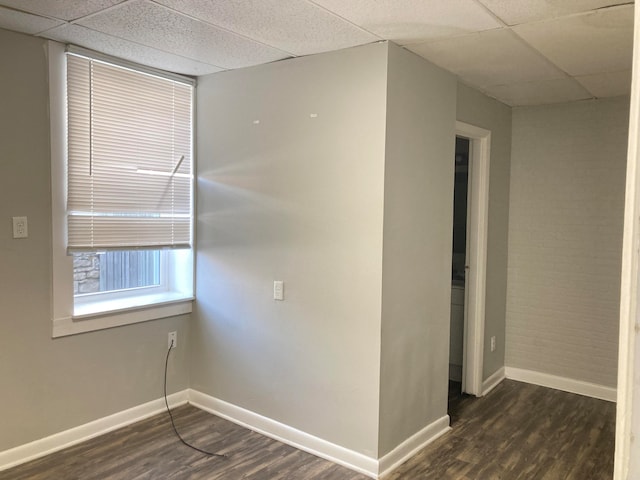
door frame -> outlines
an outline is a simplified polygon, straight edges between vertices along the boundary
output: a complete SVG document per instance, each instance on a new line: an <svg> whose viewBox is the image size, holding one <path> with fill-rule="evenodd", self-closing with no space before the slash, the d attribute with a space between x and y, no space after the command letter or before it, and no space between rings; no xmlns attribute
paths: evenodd
<svg viewBox="0 0 640 480"><path fill-rule="evenodd" d="M622 249L619 341L618 356L617 401L614 467L614 480L623 480L635 478L640 474L640 460L637 453L640 449L637 436L640 428L640 387L638 381L640 370L640 321L637 317L640 313L640 254L638 245L640 244L640 8L635 8L634 17L634 43L627 160L623 244Z"/></svg>
<svg viewBox="0 0 640 480"><path fill-rule="evenodd" d="M470 153L468 174L467 249L465 268L465 300L462 391L478 397L482 396L485 319L487 246L488 226L489 186L491 131L458 121L456 121L456 135L470 139Z"/></svg>

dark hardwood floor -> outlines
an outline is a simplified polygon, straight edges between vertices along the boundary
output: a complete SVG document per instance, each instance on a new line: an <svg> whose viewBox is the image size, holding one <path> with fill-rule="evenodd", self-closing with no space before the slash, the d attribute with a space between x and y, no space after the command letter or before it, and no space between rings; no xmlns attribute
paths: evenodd
<svg viewBox="0 0 640 480"><path fill-rule="evenodd" d="M352 471L263 436L191 406L185 405L172 410L177 427L187 441L205 450L228 455L226 459L205 456L185 446L175 437L167 414L162 414L85 442L53 454L0 473L0 479L5 480L157 480L236 479L259 480L294 479L341 479L367 480L365 476L354 474Z"/></svg>
<svg viewBox="0 0 640 480"><path fill-rule="evenodd" d="M611 479L613 475L615 424L615 404L604 401L509 380L505 380L485 397L478 399L468 396L450 395L449 403L452 431L430 444L384 480L411 479L500 480L525 479L566 480Z"/></svg>
<svg viewBox="0 0 640 480"><path fill-rule="evenodd" d="M447 479L463 480L518 479L579 480L612 478L614 438L615 404L507 380L484 398L451 396L450 410L453 430L431 444L388 476L384 480ZM34 461L0 472L0 480L75 480L205 479L210 480L367 480L365 476L272 440L190 406L175 409L176 424L187 440L204 449L230 455L227 459L209 458L184 446L174 436L167 415L162 414Z"/></svg>

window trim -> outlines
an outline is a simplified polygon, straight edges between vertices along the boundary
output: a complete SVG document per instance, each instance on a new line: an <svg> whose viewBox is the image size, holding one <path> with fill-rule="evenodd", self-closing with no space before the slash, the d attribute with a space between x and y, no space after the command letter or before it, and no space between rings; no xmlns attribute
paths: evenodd
<svg viewBox="0 0 640 480"><path fill-rule="evenodd" d="M186 280L190 287L182 290L177 287L173 278L167 278L167 283L172 287L170 291L160 294L131 297L137 300L147 300L146 304L142 305L134 301L129 304L120 301L120 307L74 315L73 268L72 257L67 255L66 184L66 152L67 148L66 125L66 45L53 41L48 41L49 96L50 100L51 182L52 240L51 288L52 337L55 338L190 313L194 299L195 279L195 240L186 257L192 270ZM132 63L111 58L99 54L100 58L128 68L133 67ZM165 74L146 67L140 70L147 73ZM192 239L195 239L195 221L192 221ZM193 158L194 182L193 189L195 197L195 172L196 166ZM195 198L192 209L195 219ZM176 78L171 74L167 74L167 78ZM195 105L195 88L192 98ZM73 51L83 50L73 47ZM174 257L170 252L166 257ZM191 141L195 140L194 133ZM195 120L195 107L193 113Z"/></svg>

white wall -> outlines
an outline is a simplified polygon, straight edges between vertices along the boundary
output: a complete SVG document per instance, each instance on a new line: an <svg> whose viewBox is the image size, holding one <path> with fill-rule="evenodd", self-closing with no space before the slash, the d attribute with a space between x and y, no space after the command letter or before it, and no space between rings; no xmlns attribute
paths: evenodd
<svg viewBox="0 0 640 480"><path fill-rule="evenodd" d="M203 77L198 86L198 218L197 307L193 325L192 388L276 420L373 458L377 458L383 218L384 159L387 44L377 44L333 53L311 56ZM285 301L272 300L273 280L285 281Z"/></svg>
<svg viewBox="0 0 640 480"><path fill-rule="evenodd" d="M380 437L379 455L383 456L407 438L447 413L448 364L453 213L456 80L453 76L400 47L390 44L389 48L386 149L384 196L384 232L382 300L382 350L380 372Z"/></svg>
<svg viewBox="0 0 640 480"><path fill-rule="evenodd" d="M188 384L187 357L189 327L188 316L161 320L57 339L51 339L51 255L50 166L47 67L44 40L0 30L1 95L0 122L0 267L1 334L0 339L0 408L2 415L0 430L0 452L161 397L167 331L178 330L181 343L171 363L169 382L171 392L184 389ZM28 216L30 238L17 240L12 238L11 216Z"/></svg>
<svg viewBox="0 0 640 480"><path fill-rule="evenodd" d="M483 364L483 378L486 379L505 365L505 319L507 288L507 267L511 144L511 127L512 117L511 108L459 82L457 93L457 120L491 131L491 138L487 246L485 322ZM496 336L496 350L491 353L490 340L492 336Z"/></svg>
<svg viewBox="0 0 640 480"><path fill-rule="evenodd" d="M514 109L509 224L509 257L508 276L506 365L612 387L616 384L621 258L628 115L628 97Z"/></svg>

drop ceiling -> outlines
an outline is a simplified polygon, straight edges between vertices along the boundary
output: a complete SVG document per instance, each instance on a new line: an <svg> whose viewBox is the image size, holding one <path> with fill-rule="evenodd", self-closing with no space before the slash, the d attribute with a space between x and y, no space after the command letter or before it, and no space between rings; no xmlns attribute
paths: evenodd
<svg viewBox="0 0 640 480"><path fill-rule="evenodd" d="M630 92L634 2L621 0L48 0L0 0L0 27L84 47L162 69L195 76L351 47L384 40L392 41L458 76L463 82L511 106L544 104L623 95Z"/></svg>

